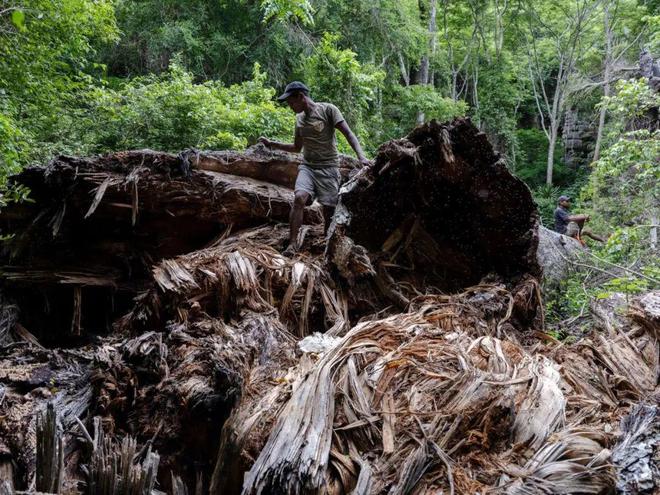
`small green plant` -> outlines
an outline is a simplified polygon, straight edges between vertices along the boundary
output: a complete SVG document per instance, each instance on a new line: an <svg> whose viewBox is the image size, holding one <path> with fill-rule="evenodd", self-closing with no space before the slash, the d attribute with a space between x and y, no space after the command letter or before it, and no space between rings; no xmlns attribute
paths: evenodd
<svg viewBox="0 0 660 495"><path fill-rule="evenodd" d="M637 294L649 289L649 282L643 279L637 278L633 276L628 276L624 277L620 277L614 278L603 284L603 287L613 292L618 292L630 295Z"/></svg>

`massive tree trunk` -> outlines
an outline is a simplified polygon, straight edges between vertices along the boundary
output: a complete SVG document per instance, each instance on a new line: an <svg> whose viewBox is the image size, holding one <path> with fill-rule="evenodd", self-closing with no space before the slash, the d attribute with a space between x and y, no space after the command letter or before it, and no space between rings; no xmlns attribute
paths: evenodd
<svg viewBox="0 0 660 495"><path fill-rule="evenodd" d="M347 169L340 205L327 243L316 206L307 210L302 252L291 259L279 254L285 245L296 157L253 150L244 153L185 153L179 156L142 150L84 159L60 157L46 167L27 170L13 180L31 187L34 203L11 205L1 214L2 230L16 233L3 252L0 366L0 469L11 474L15 489L25 489L38 472L70 489L80 482L86 493L96 493L100 483L128 484L128 478L149 488L157 475L161 491L205 493L403 493L430 491L597 492L614 487L616 472L607 458L615 422L652 389L657 340L649 341L646 326L610 330L606 339L596 335L581 343L556 347L537 339L543 316L539 306L538 215L527 187L510 174L485 137L466 119L447 124L431 123L381 147L371 170ZM56 474L38 458L34 411L44 410L53 402L63 434L62 469ZM114 461L123 471L113 473L102 467Z"/></svg>

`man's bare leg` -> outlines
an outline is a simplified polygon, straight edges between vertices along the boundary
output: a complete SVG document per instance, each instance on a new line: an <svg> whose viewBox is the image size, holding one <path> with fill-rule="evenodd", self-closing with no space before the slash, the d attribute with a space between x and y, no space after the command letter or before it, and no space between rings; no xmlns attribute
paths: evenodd
<svg viewBox="0 0 660 495"><path fill-rule="evenodd" d="M582 235L585 236L589 237L594 240L604 243L608 240L607 239L601 236L594 233L588 229L582 229Z"/></svg>
<svg viewBox="0 0 660 495"><path fill-rule="evenodd" d="M289 246L286 251L297 251L299 248L297 239L303 220L305 206L310 202L311 198L309 193L302 191L296 191L295 194L293 207L290 213L290 233Z"/></svg>
<svg viewBox="0 0 660 495"><path fill-rule="evenodd" d="M331 206L325 206L324 204L323 208L324 226L324 234L327 234L329 228L335 211L335 207Z"/></svg>

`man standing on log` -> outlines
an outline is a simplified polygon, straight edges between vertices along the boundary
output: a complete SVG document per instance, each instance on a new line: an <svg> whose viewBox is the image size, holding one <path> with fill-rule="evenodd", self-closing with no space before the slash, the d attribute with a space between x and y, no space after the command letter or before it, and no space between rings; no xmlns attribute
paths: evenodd
<svg viewBox="0 0 660 495"><path fill-rule="evenodd" d="M264 137L259 138L260 142L269 148L292 152L303 152L303 161L299 166L295 186L294 204L290 216L290 242L284 254L290 255L298 250L298 235L303 219L304 207L310 204L316 198L322 206L326 233L337 205L340 182L339 161L335 132L336 128L343 134L363 165L369 166L370 162L365 156L358 139L349 127L339 109L333 104L313 101L309 94L309 89L302 82L294 81L287 85L284 93L277 98L281 102L285 101L296 115L294 143L290 144L272 141Z"/></svg>

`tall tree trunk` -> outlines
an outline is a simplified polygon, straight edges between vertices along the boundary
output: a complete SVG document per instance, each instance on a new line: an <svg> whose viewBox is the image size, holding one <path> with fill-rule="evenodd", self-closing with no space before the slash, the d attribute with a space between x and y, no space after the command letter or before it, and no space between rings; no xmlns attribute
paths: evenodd
<svg viewBox="0 0 660 495"><path fill-rule="evenodd" d="M547 159L546 184L551 185L553 184L554 153L555 150L558 132L558 121L552 121L550 127L550 132Z"/></svg>
<svg viewBox="0 0 660 495"><path fill-rule="evenodd" d="M545 80L546 76L540 65L536 46L537 30L533 24L533 19L537 19L537 26L544 25L540 19L540 15L534 8L534 2L526 2L529 18L528 57L530 80L542 127L549 141L547 164L546 183L551 186L553 182L553 167L554 151L557 141L557 137L568 91L569 79L582 55L581 46L579 42L584 32L586 23L590 19L599 3L586 1L579 4L573 18L568 19L568 27L560 34L550 32L556 46L559 65L555 83L554 93L550 96ZM548 116L549 126L545 125L544 114Z"/></svg>
<svg viewBox="0 0 660 495"><path fill-rule="evenodd" d="M546 183L548 185L553 185L554 155L562 112L562 80L563 82L562 72L563 64L560 64L559 74L557 80L557 87L553 99L551 110L548 116L550 121L548 140L549 140L547 158Z"/></svg>
<svg viewBox="0 0 660 495"><path fill-rule="evenodd" d="M508 7L508 0L504 0L501 4L499 0L495 0L495 9L496 19L495 26L494 39L496 58L499 62L503 45L504 37L504 15Z"/></svg>
<svg viewBox="0 0 660 495"><path fill-rule="evenodd" d="M410 85L410 75L403 56L401 52L398 52L398 56L399 66L403 81L404 81L406 87Z"/></svg>
<svg viewBox="0 0 660 495"><path fill-rule="evenodd" d="M430 56L433 57L435 56L437 49L437 0L430 0L430 16L429 23L430 45ZM430 63L428 69L429 74L427 80L427 84L430 84L434 86L434 71L430 67Z"/></svg>
<svg viewBox="0 0 660 495"><path fill-rule="evenodd" d="M429 23L428 27L429 37L428 51L422 58L420 66L420 70L418 74L417 83L423 85L433 84L433 80L430 76L430 59L435 53L437 45L437 24L436 20L437 16L437 0L430 0L429 19ZM417 115L417 125L424 123L425 117L424 112L419 111Z"/></svg>
<svg viewBox="0 0 660 495"><path fill-rule="evenodd" d="M606 48L604 66L604 85L603 89L604 93L604 97L609 97L611 92L610 89L610 81L612 69L612 44L613 34L610 17L609 2L606 2L604 8L604 31L606 40ZM606 106L601 106L595 146L594 150L593 161L599 160L606 114Z"/></svg>
<svg viewBox="0 0 660 495"><path fill-rule="evenodd" d="M656 251L658 247L658 228L660 221L658 214L657 209L652 207L650 218L651 222L650 235L650 246L652 251Z"/></svg>
<svg viewBox="0 0 660 495"><path fill-rule="evenodd" d="M478 96L479 67L478 63L474 63L473 88L473 102L475 110L477 121L477 127L481 130L483 130L481 122L480 113L479 94Z"/></svg>
<svg viewBox="0 0 660 495"><path fill-rule="evenodd" d="M437 13L437 0L430 0L429 7L429 22L428 26L429 40L427 52L425 54L421 59L420 68L417 79L417 83L423 85L431 83L432 85L432 80L430 80L430 57L435 54L437 43L437 25L436 21Z"/></svg>

